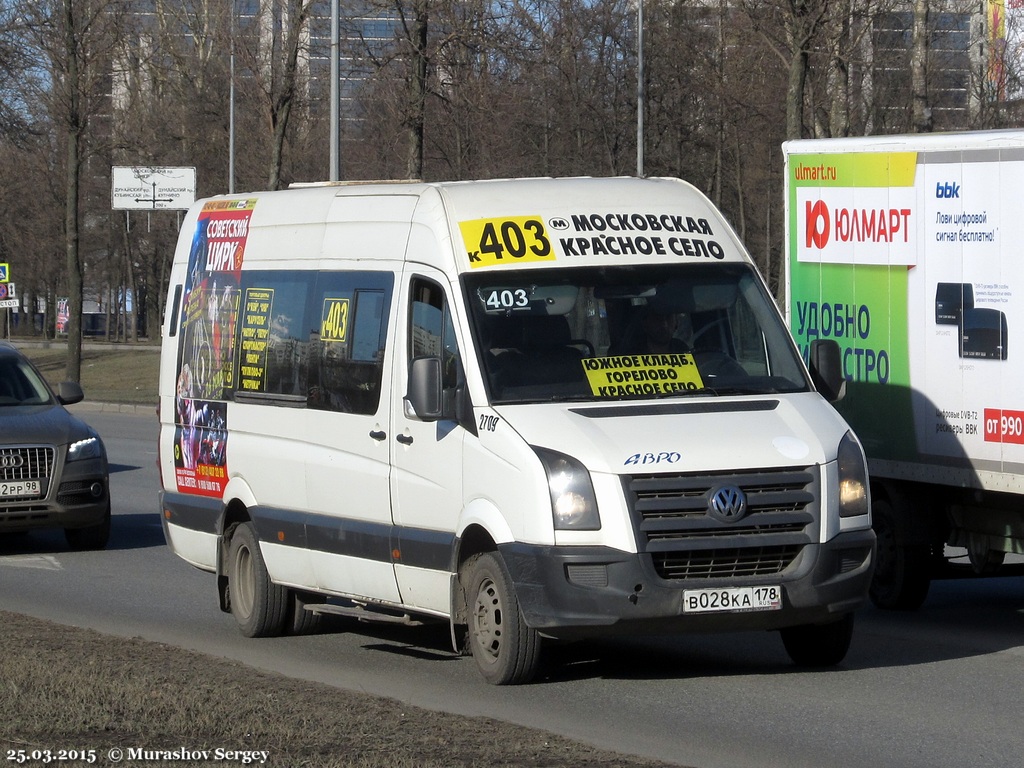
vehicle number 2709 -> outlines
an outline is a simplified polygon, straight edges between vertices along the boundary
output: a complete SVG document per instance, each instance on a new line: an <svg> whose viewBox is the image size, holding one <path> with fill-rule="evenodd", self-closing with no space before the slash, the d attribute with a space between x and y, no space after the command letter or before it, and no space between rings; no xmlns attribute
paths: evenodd
<svg viewBox="0 0 1024 768"><path fill-rule="evenodd" d="M735 587L712 589L686 590L683 595L683 613L731 612L777 610L782 608L781 588L775 585L770 586L744 587Z"/></svg>

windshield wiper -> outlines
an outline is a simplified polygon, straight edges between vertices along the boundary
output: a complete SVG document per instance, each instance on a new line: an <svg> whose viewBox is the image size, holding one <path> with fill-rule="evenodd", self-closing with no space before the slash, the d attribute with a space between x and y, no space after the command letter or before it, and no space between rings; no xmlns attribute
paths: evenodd
<svg viewBox="0 0 1024 768"><path fill-rule="evenodd" d="M701 395L714 396L743 395L753 395L774 394L778 392L775 388L758 386L719 385L721 386L708 386L698 389L681 389L668 393L663 397L685 397Z"/></svg>

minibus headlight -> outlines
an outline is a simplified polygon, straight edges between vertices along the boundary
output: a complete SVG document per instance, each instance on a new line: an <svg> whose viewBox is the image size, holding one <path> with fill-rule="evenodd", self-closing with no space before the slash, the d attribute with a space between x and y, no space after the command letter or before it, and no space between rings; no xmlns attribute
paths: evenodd
<svg viewBox="0 0 1024 768"><path fill-rule="evenodd" d="M839 509L840 517L850 517L868 514L869 508L868 482L867 471L863 450L853 432L847 432L840 443L837 455L839 486Z"/></svg>
<svg viewBox="0 0 1024 768"><path fill-rule="evenodd" d="M555 530L599 530L601 526L595 495L589 473L581 463L566 455L545 449L534 448L545 469L550 495Z"/></svg>

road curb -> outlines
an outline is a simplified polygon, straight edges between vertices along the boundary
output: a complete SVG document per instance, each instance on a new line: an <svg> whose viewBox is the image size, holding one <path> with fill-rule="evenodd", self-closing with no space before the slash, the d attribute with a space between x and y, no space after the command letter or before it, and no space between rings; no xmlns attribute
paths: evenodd
<svg viewBox="0 0 1024 768"><path fill-rule="evenodd" d="M89 412L118 413L138 415L148 415L155 416L156 412L156 403L148 404L131 404L83 401L67 407L71 412Z"/></svg>

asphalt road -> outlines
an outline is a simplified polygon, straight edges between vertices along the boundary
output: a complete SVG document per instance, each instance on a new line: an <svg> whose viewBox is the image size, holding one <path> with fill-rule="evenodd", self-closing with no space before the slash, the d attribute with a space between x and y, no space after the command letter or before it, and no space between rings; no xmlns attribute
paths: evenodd
<svg viewBox="0 0 1024 768"><path fill-rule="evenodd" d="M859 615L852 649L841 669L806 673L791 666L777 635L762 633L631 640L547 648L547 670L538 684L498 689L484 684L471 660L451 654L446 628L387 628L340 622L330 634L254 641L240 636L231 617L218 611L213 577L192 568L166 550L157 512L156 425L151 408L139 415L80 411L104 436L111 456L115 517L110 549L97 553L69 553L59 531L0 540L0 609L91 628L113 635L141 637L230 658L258 668L394 698L422 707L500 719L555 732L602 747L704 768L848 766L870 768L1002 767L1021 764L1024 742L1021 720L1024 679L1024 582L1020 577L936 582L923 611L902 615L866 609Z"/></svg>

